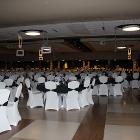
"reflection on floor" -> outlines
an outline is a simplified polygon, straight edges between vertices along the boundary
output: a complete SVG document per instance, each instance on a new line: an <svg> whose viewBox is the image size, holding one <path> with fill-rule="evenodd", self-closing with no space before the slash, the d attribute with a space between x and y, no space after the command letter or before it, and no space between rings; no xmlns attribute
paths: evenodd
<svg viewBox="0 0 140 140"><path fill-rule="evenodd" d="M127 140L138 140L140 136L140 90L132 90L130 89L124 93L124 96L122 97L119 96L117 97L110 96L109 98L103 96L99 97L95 96L93 97L95 104L94 106L90 106L80 110L79 112L78 110L68 111L62 110L58 112L56 111L46 111L42 108L37 108L31 109L26 107L27 99L21 100L19 108L23 120L19 123L18 127L13 127L11 131L5 132L0 135L0 140L47 140L87 140Z"/></svg>
<svg viewBox="0 0 140 140"><path fill-rule="evenodd" d="M63 140L71 140L72 138L79 126L79 123L73 122L68 122L54 121L38 120L35 121L27 127L15 135L14 134L14 138L22 138L26 139L43 140L56 140L54 139Z"/></svg>
<svg viewBox="0 0 140 140"><path fill-rule="evenodd" d="M113 100L118 100L114 98L111 102L112 103L108 104L107 111L106 122L104 136L104 140L139 140L140 138L140 101L139 99L140 95L139 90L129 90L129 91L125 93L123 97L120 101L121 102L114 103Z"/></svg>
<svg viewBox="0 0 140 140"><path fill-rule="evenodd" d="M117 125L106 125L105 130L104 136L104 140L139 140L140 138L140 126L133 126Z"/></svg>

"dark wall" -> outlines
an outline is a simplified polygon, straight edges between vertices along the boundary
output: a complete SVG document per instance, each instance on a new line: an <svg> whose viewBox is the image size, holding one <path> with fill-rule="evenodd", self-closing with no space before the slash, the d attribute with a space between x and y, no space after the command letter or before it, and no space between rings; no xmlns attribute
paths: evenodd
<svg viewBox="0 0 140 140"><path fill-rule="evenodd" d="M80 60L78 59L83 60L97 60L95 59L102 60L110 60L114 59L123 60L127 60L127 53L125 52L116 52L118 53L110 52L96 52L94 53L56 53L48 54L44 55L44 60L46 61L51 59L54 60ZM38 53L31 53L25 52L25 56L23 57L16 57L16 55L14 54L7 54L1 53L0 56L0 61L6 62L19 61L37 61L38 59ZM137 59L137 52L133 52L132 59Z"/></svg>

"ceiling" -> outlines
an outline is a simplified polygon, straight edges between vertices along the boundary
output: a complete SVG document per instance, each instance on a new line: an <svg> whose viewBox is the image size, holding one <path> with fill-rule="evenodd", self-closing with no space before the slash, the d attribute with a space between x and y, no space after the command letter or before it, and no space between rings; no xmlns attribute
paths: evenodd
<svg viewBox="0 0 140 140"><path fill-rule="evenodd" d="M76 52L74 53L88 51L92 52L97 51L114 51L115 46L118 45L119 46L124 45L128 47L131 46L136 51L140 51L140 31L136 32L123 32L119 29L116 30L117 40L115 45L115 27L120 25L127 24L140 24L140 0L103 0L105 1L99 0L27 0L16 0L8 1L10 0L0 1L0 50L8 49L13 50L17 49L17 44L18 42L17 37L17 33L21 30L27 30L31 29L42 30L47 31L47 36L49 39L49 44L52 48L54 52ZM37 51L42 45L43 36L35 37L29 37L22 34L23 40L23 48L28 51ZM128 51L127 50L122 51Z"/></svg>
<svg viewBox="0 0 140 140"><path fill-rule="evenodd" d="M3 27L16 26L27 25L40 24L55 23L83 21L107 20L116 19L114 20L123 19L135 19L140 18L140 1L138 0L103 0L51 0L1 0L0 3L0 26Z"/></svg>

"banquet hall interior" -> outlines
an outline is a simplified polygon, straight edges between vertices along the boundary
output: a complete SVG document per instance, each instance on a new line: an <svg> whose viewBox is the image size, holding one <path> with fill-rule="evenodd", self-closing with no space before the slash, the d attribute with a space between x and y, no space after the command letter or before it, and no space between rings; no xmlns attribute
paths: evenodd
<svg viewBox="0 0 140 140"><path fill-rule="evenodd" d="M140 140L140 0L134 0L80 0L31 0L25 1L13 0L11 1L5 0L0 2L0 140Z"/></svg>

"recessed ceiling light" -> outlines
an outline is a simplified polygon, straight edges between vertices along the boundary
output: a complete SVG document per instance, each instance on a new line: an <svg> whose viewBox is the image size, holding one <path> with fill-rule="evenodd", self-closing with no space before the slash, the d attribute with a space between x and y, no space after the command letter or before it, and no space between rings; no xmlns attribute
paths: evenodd
<svg viewBox="0 0 140 140"><path fill-rule="evenodd" d="M45 47L41 47L41 50L42 54L50 54L52 50L51 47L47 47L43 46Z"/></svg>
<svg viewBox="0 0 140 140"><path fill-rule="evenodd" d="M50 51L50 48L45 48L42 50L46 51Z"/></svg>
<svg viewBox="0 0 140 140"><path fill-rule="evenodd" d="M123 29L121 30L126 31L136 31L140 30L140 26L138 25L127 25L121 28Z"/></svg>
<svg viewBox="0 0 140 140"><path fill-rule="evenodd" d="M125 49L127 47L123 46L119 46L121 47L117 47L117 49Z"/></svg>
<svg viewBox="0 0 140 140"><path fill-rule="evenodd" d="M26 31L25 34L29 36L39 36L41 34L40 31L32 30L28 31Z"/></svg>

